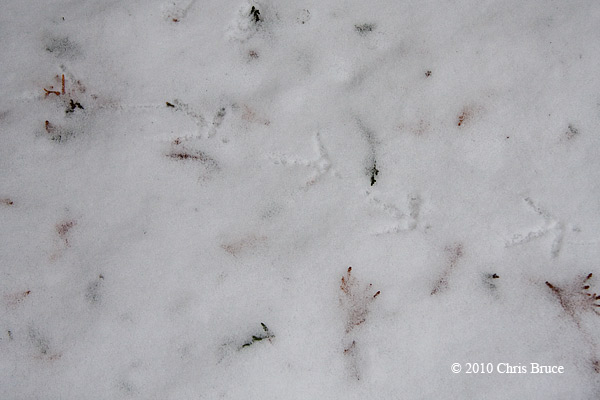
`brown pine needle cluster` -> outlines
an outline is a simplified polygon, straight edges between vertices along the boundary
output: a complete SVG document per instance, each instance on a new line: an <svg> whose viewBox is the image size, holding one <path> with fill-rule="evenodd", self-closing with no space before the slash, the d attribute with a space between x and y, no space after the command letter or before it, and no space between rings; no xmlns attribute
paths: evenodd
<svg viewBox="0 0 600 400"><path fill-rule="evenodd" d="M600 315L600 310L598 309L600 306L600 295L590 292L591 288L589 282L593 275L591 272L580 282L578 281L571 285L563 287L556 286L547 281L545 283L552 291L556 296L565 312L578 323L578 314L582 312L586 312L590 311Z"/></svg>
<svg viewBox="0 0 600 400"><path fill-rule="evenodd" d="M365 287L361 289L356 279L352 274L352 268L349 267L345 276L341 277L341 283L340 288L342 292L341 301L341 305L347 311L346 332L347 334L355 327L365 322L368 312L369 306L380 293L380 291L378 291L373 294L372 284L369 284Z"/></svg>

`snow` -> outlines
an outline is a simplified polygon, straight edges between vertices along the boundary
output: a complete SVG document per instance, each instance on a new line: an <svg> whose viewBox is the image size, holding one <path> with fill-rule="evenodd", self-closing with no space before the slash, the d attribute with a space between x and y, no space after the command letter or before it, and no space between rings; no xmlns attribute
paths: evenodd
<svg viewBox="0 0 600 400"><path fill-rule="evenodd" d="M600 319L594 295L600 291L600 201L600 79L596 71L600 56L600 4L594 1L321 2L263 1L51 1L40 3L6 1L0 19L2 79L0 109L0 398L172 399L557 398L591 399L600 397ZM564 366L564 374L532 374L531 364ZM468 374L468 363L493 364L493 373ZM497 368L502 363L526 367L527 374L502 374ZM460 363L463 371L453 374L451 364Z"/></svg>

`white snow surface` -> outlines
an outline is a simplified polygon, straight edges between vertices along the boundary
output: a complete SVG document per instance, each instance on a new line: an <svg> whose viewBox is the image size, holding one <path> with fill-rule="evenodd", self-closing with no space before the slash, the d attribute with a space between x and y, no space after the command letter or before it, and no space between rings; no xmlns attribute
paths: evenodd
<svg viewBox="0 0 600 400"><path fill-rule="evenodd" d="M600 399L600 321L595 294L600 292L600 2L594 0L337 1L162 1L4 1L0 15L0 310L0 399L515 399ZM561 374L533 374L531 363L564 367ZM467 373L468 363L492 364L492 373ZM526 369L526 374L500 374L503 363ZM460 363L463 371L453 374L451 364Z"/></svg>

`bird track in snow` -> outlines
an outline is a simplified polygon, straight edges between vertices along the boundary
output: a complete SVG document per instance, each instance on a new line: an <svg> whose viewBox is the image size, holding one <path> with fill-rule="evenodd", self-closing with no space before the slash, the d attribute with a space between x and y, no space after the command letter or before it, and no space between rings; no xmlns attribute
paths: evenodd
<svg viewBox="0 0 600 400"><path fill-rule="evenodd" d="M551 246L550 253L553 258L557 257L561 250L563 243L565 228L565 224L556 218L546 210L538 205L530 197L526 197L524 200L530 208L544 219L544 224L536 229L524 234L518 233L514 234L510 240L506 241L505 247L512 247L525 244L549 234L555 236Z"/></svg>
<svg viewBox="0 0 600 400"><path fill-rule="evenodd" d="M376 232L375 235L391 234L415 230L417 226L421 208L422 200L419 195L408 195L408 212L403 211L393 204L383 202L369 190L367 190L366 194L368 202L386 213L395 221L394 225L389 228Z"/></svg>
<svg viewBox="0 0 600 400"><path fill-rule="evenodd" d="M339 178L340 174L334 169L327 151L321 140L320 133L316 133L313 139L313 146L316 157L312 159L304 159L283 155L271 155L269 158L276 164L287 166L303 166L313 169L313 173L308 180L301 188L306 189L315 184L325 175L329 173L334 176Z"/></svg>

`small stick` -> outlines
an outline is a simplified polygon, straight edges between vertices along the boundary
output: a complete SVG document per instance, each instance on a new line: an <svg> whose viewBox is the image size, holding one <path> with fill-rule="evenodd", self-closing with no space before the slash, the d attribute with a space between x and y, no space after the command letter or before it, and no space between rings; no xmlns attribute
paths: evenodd
<svg viewBox="0 0 600 400"><path fill-rule="evenodd" d="M66 93L65 90L65 76L66 75L62 74L62 94L64 95Z"/></svg>
<svg viewBox="0 0 600 400"><path fill-rule="evenodd" d="M51 94L56 94L54 95L60 96L60 92L56 91L54 91L48 90L44 88L43 90L47 93L45 93L45 97L46 97Z"/></svg>

